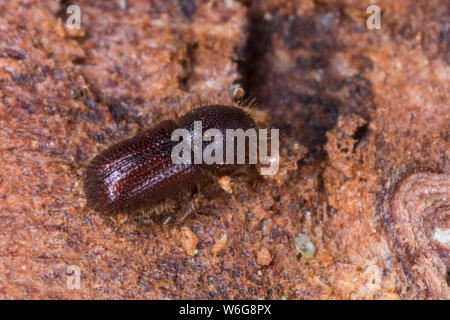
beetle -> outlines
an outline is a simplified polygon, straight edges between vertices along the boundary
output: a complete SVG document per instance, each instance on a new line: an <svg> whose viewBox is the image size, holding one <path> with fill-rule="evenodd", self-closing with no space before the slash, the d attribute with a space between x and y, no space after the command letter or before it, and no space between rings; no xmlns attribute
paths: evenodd
<svg viewBox="0 0 450 320"><path fill-rule="evenodd" d="M99 212L111 215L119 213L130 213L157 204L197 183L208 171L213 171L222 165L210 165L203 163L174 163L171 156L173 149L178 142L171 139L172 132L177 129L187 129L192 135L194 130L194 122L201 121L205 130L212 128L218 129L225 136L226 129L239 129L246 130L255 127L257 122L263 121L260 112L254 108L240 104L232 105L213 104L200 106L194 109L177 119L163 121L131 138L112 145L95 156L88 165L84 180L84 190L88 206Z"/></svg>

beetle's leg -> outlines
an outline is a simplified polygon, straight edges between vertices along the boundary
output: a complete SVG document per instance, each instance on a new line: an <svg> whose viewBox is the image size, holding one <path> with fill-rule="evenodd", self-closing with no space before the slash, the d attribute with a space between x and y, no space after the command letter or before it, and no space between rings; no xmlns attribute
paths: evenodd
<svg viewBox="0 0 450 320"><path fill-rule="evenodd" d="M198 197L199 193L200 193L200 189L198 185L195 185L191 190L191 198L187 205L186 205L184 209L183 214L179 220L179 224L180 223L184 222L187 217L193 212L196 212L195 207L195 202Z"/></svg>

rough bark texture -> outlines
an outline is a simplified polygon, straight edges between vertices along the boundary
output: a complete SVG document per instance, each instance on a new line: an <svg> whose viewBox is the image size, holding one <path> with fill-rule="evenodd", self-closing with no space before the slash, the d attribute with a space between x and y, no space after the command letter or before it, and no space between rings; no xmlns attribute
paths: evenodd
<svg viewBox="0 0 450 320"><path fill-rule="evenodd" d="M420 1L380 1L382 30L366 29L366 5L358 1L162 1L80 1L82 30L66 29L66 1L0 1L0 298L86 299L103 298L173 299L177 298L364 299L388 298L413 299L450 299L448 280L449 244L439 233L450 229L450 97L449 8L446 0ZM198 97L214 101L229 99L229 86L238 81L268 114L281 133L281 168L276 176L259 178L243 169L231 174L232 197L216 182L197 199L197 212L180 225L164 225L150 217L139 223L124 216L104 217L86 208L82 187L82 175L91 157L111 143L129 137L163 118L186 112ZM74 265L81 271L80 289L69 289L67 283L72 271ZM299 233L305 247L299 248L295 240Z"/></svg>

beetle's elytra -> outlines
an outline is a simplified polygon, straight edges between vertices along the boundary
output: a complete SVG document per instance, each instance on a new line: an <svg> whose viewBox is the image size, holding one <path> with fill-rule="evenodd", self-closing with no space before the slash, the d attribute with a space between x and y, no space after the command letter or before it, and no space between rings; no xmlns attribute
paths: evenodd
<svg viewBox="0 0 450 320"><path fill-rule="evenodd" d="M93 208L97 211L108 214L115 214L121 212L132 212L159 202L165 198L171 196L196 182L202 174L202 170L209 170L215 167L202 164L176 164L172 161L171 154L174 147L178 142L171 140L171 133L178 128L183 128L192 132L194 128L194 121L202 121L203 129L215 128L224 133L226 129L241 129L245 130L255 127L255 122L249 112L242 107L219 105L208 105L196 108L178 119L164 121L136 136L113 145L98 154L89 164L85 175L84 188L88 206Z"/></svg>

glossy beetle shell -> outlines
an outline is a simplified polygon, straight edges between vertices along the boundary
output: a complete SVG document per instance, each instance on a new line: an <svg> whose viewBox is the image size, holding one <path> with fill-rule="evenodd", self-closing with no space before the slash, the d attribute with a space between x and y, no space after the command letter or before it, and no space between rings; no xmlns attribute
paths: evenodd
<svg viewBox="0 0 450 320"><path fill-rule="evenodd" d="M122 212L131 212L156 203L178 192L196 182L200 175L203 168L210 170L211 166L190 164L173 164L171 157L172 148L179 142L171 140L171 133L178 128L184 128L193 131L193 121L202 121L204 131L210 128L217 128L223 132L227 129L235 129L240 128L244 130L254 127L254 120L242 109L237 107L218 105L211 105L197 108L178 119L164 121L136 136L113 145L100 153L89 163L84 182L85 195L89 206L100 212L111 214Z"/></svg>

